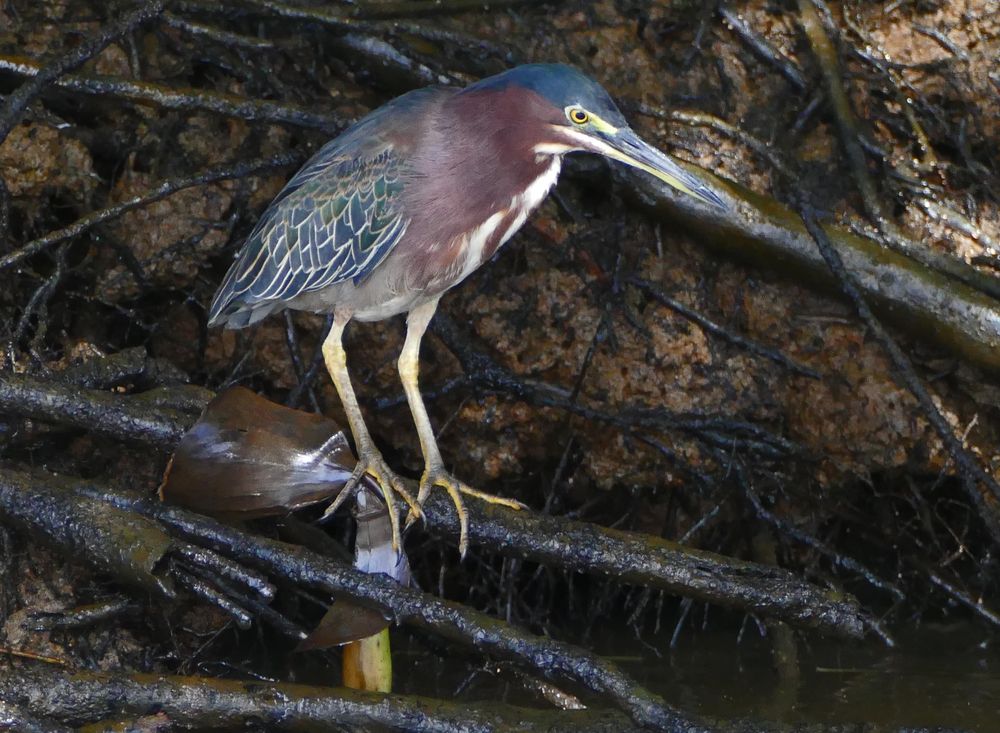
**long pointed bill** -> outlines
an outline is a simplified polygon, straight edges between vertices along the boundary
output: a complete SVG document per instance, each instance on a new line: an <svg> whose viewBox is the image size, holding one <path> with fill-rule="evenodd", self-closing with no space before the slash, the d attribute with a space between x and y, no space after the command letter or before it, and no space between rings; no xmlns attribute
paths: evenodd
<svg viewBox="0 0 1000 733"><path fill-rule="evenodd" d="M701 201L722 208L727 208L723 200L702 181L690 173L669 157L644 141L631 129L624 127L600 136L599 141L602 154L652 174L672 187Z"/></svg>

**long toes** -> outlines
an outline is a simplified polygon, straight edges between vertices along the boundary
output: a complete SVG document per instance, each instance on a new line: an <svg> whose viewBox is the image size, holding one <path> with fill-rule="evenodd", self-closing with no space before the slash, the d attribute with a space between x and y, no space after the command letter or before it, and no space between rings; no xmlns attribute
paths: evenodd
<svg viewBox="0 0 1000 733"><path fill-rule="evenodd" d="M382 460L370 457L359 461L350 477L335 500L326 510L321 519L326 519L336 511L347 499L356 494L363 478L367 475L373 479L385 503L390 522L393 550L398 552L401 546L399 510L395 500L395 495L399 495L409 507L408 516L424 516L419 505L397 475Z"/></svg>
<svg viewBox="0 0 1000 733"><path fill-rule="evenodd" d="M454 505L459 519L459 551L462 558L466 555L468 547L468 515L461 497L462 482L458 480L443 470L426 472L421 482L421 495L427 495L434 486L438 486L446 490Z"/></svg>
<svg viewBox="0 0 1000 733"><path fill-rule="evenodd" d="M365 474L365 466L360 462L355 468L351 475L345 483L336 497L325 510L319 521L324 521L334 514L347 500L355 495L362 479Z"/></svg>
<svg viewBox="0 0 1000 733"><path fill-rule="evenodd" d="M412 494L406 487L402 481L397 476L392 485L393 490L402 498L409 508L407 523L407 527L410 521L410 517L414 517L418 519L422 519L424 515L420 502Z"/></svg>
<svg viewBox="0 0 1000 733"><path fill-rule="evenodd" d="M428 468L421 479L418 497L418 503L423 503L433 487L437 486L445 489L454 504L459 520L459 550L464 559L468 546L468 514L462 499L463 494L474 497L488 503L501 505L515 510L526 509L525 505L518 501L488 494L473 488L459 480L443 469L437 468ZM406 522L407 527L414 520L412 511Z"/></svg>
<svg viewBox="0 0 1000 733"><path fill-rule="evenodd" d="M516 510L527 509L526 505L516 500L498 496L475 489L462 482L457 482L459 491L465 495L474 497L488 503L502 505Z"/></svg>
<svg viewBox="0 0 1000 733"><path fill-rule="evenodd" d="M399 522L399 513L396 505L391 496L386 492L385 500L390 522L392 544L392 548L395 553L399 552L401 545L401 538Z"/></svg>
<svg viewBox="0 0 1000 733"><path fill-rule="evenodd" d="M399 512L395 501L394 494L397 490L394 484L395 475L384 466L365 462L364 467L359 463L362 476L366 474L373 478L382 496L390 522L393 550L398 552L401 545L400 539ZM355 468L355 473L359 470Z"/></svg>
<svg viewBox="0 0 1000 733"><path fill-rule="evenodd" d="M462 492L468 495L473 496L487 503L503 506L515 510L525 510L529 507L520 501L492 495L482 495L478 493Z"/></svg>

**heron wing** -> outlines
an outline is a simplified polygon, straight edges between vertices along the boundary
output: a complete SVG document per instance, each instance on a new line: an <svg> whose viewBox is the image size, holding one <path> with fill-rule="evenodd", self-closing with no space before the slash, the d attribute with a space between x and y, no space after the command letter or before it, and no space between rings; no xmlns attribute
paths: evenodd
<svg viewBox="0 0 1000 733"><path fill-rule="evenodd" d="M262 309L261 317L274 307L300 295L349 280L359 283L383 261L404 234L408 223L398 206L402 186L402 164L390 143L375 144L371 139L361 149L337 139L320 150L290 181L265 212L244 245L216 295L209 315L212 323L223 321L238 313ZM252 316L233 323L238 326L258 319Z"/></svg>

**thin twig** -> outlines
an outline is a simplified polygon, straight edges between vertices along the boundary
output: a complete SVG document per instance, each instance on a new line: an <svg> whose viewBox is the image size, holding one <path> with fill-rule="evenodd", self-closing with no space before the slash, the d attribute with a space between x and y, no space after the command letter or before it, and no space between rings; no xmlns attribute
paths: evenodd
<svg viewBox="0 0 1000 733"><path fill-rule="evenodd" d="M206 38L229 48L245 48L254 51L262 51L274 49L276 44L271 40L253 37L234 33L191 21L168 12L162 15L162 21L169 26L198 39Z"/></svg>
<svg viewBox="0 0 1000 733"><path fill-rule="evenodd" d="M858 288L853 276L847 270L842 259L817 221L815 212L807 202L799 205L799 213L810 235L838 281L842 290L854 306L862 320L888 355L895 368L895 376L899 383L913 394L926 417L937 433L949 454L959 468L962 484L995 542L1000 543L1000 486L994 478L987 473L971 453L965 448L935 404L909 359L871 310Z"/></svg>
<svg viewBox="0 0 1000 733"><path fill-rule="evenodd" d="M819 64L826 86L826 91L831 102L841 139L848 161L850 171L861 193L865 209L880 231L899 234L897 227L885 214L876 187L869 174L864 153L859 142L861 131L842 82L840 61L836 45L827 33L815 3L820 0L798 0L799 19Z"/></svg>
<svg viewBox="0 0 1000 733"><path fill-rule="evenodd" d="M177 88L145 81L141 82L113 77L84 74L69 74L55 80L54 87L74 92L100 96L104 99L118 98L142 104L148 104L163 108L189 111L202 110L248 120L286 123L308 128L319 129L332 133L344 128L344 121L331 112L319 112L292 104L271 102L203 89ZM35 77L41 70L41 66L33 60L20 56L0 55L0 70L22 76Z"/></svg>
<svg viewBox="0 0 1000 733"><path fill-rule="evenodd" d="M532 4L538 4L538 0L392 0L384 2L369 2L357 3L351 12L355 17L369 19L386 19L402 17L426 17L434 15L448 15L483 10L485 6L494 10ZM548 3L555 3L559 0L547 0Z"/></svg>
<svg viewBox="0 0 1000 733"><path fill-rule="evenodd" d="M0 272L53 245L80 235L96 225L116 218L132 210L157 202L183 189L224 180L255 175L268 170L293 164L302 160L300 153L285 153L266 159L259 159L210 168L193 176L165 180L148 193L88 214L72 224L31 241L0 259Z"/></svg>
<svg viewBox="0 0 1000 733"><path fill-rule="evenodd" d="M984 604L982 599L976 599L947 580L936 571L928 570L928 576L931 582L952 598L968 608L995 627L1000 627L1000 613Z"/></svg>
<svg viewBox="0 0 1000 733"><path fill-rule="evenodd" d="M305 377L295 325L291 310L284 310L285 330L285 338L287 348L295 376L297 385L301 385ZM309 396L312 409L317 413L321 412L315 392L310 386L307 390Z"/></svg>
<svg viewBox="0 0 1000 733"><path fill-rule="evenodd" d="M776 68L795 89L801 94L807 90L808 84L803 73L797 63L775 48L768 40L751 28L743 16L723 3L717 10L726 23L747 46L754 55L764 62Z"/></svg>
<svg viewBox="0 0 1000 733"><path fill-rule="evenodd" d="M767 347L743 336L733 333L706 317L667 295L654 283L632 276L627 281L650 295L658 302L712 334L732 344L777 363L795 373L814 379L820 379L821 375L814 370L795 361L778 350Z"/></svg>
<svg viewBox="0 0 1000 733"><path fill-rule="evenodd" d="M46 320L47 305L66 272L66 245L64 244L58 250L55 256L55 267L52 273L35 291L29 299L19 319L8 344L8 365L13 368L18 347L28 328L33 315L38 315L38 323L35 336L32 341L37 342L42 339L47 328Z"/></svg>
<svg viewBox="0 0 1000 733"><path fill-rule="evenodd" d="M321 367L325 364L322 348L325 336L318 340L308 367L286 400L286 407L297 407L304 393L307 389L311 394L315 395L313 385ZM333 315L328 315L321 333L326 334L333 323Z"/></svg>
<svg viewBox="0 0 1000 733"><path fill-rule="evenodd" d="M80 66L119 38L161 13L170 0L148 0L131 12L106 25L97 33L86 38L69 53L45 66L37 68L31 79L23 84L5 98L3 105L0 109L0 145L4 141L30 102L48 86L65 74Z"/></svg>
<svg viewBox="0 0 1000 733"><path fill-rule="evenodd" d="M6 183L2 176L0 176L0 253L6 251L8 247L7 241L10 225L10 194Z"/></svg>
<svg viewBox="0 0 1000 733"><path fill-rule="evenodd" d="M874 587L889 593L898 601L904 600L905 596L898 586L881 578L872 571L852 557L841 554L824 542L778 517L766 509L747 479L743 468L737 464L733 469L742 490L759 518L772 526L784 535L815 550L841 568L858 574Z"/></svg>

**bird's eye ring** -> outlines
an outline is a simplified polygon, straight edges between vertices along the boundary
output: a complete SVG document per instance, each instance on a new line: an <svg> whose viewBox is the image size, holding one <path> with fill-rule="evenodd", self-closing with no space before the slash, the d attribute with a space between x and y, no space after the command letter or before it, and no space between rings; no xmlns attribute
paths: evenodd
<svg viewBox="0 0 1000 733"><path fill-rule="evenodd" d="M569 118L574 124L583 125L589 121L589 115L585 110L578 108L572 108L569 113Z"/></svg>

